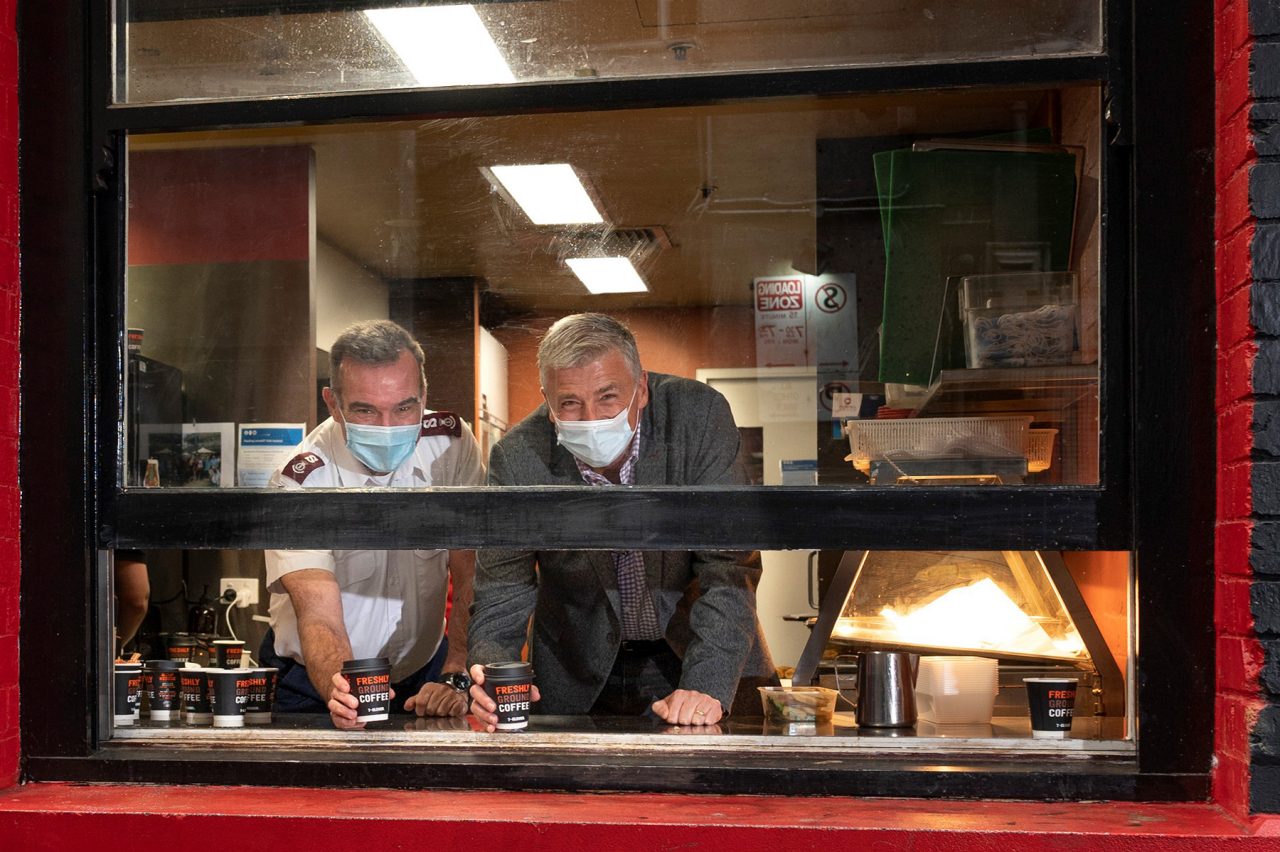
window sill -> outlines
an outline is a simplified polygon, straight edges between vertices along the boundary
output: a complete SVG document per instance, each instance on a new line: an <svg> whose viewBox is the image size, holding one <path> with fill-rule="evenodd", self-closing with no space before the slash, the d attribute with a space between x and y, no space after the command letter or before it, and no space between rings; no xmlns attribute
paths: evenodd
<svg viewBox="0 0 1280 852"><path fill-rule="evenodd" d="M557 716L533 716L529 729L516 733L489 734L472 730L467 719L392 719L352 733L332 729L327 716L303 715L280 717L270 726L221 729L154 723L116 729L112 744L149 747L205 749L302 751L318 748L347 751L411 749L415 752L465 750L473 753L510 755L551 752L669 755L674 746L682 756L730 754L744 758L818 758L888 756L911 759L945 756L990 759L1011 755L1049 759L1134 758L1135 742L1121 738L1122 720L1079 719L1069 739L1033 739L1026 717L996 717L990 725L939 726L920 721L914 729L858 729L851 713L837 712L832 724L787 726L754 719L735 720L706 728L655 725L643 719Z"/></svg>

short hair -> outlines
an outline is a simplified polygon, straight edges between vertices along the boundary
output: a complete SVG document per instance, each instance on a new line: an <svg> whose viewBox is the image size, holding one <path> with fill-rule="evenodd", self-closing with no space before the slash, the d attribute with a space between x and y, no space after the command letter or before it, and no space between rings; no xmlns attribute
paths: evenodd
<svg viewBox="0 0 1280 852"><path fill-rule="evenodd" d="M615 350L621 354L636 381L640 379L641 367L635 338L626 326L612 317L598 313L580 313L561 318L548 329L539 346L537 356L540 382L544 388L548 386L548 378L554 371L582 366L602 358L609 352Z"/></svg>
<svg viewBox="0 0 1280 852"><path fill-rule="evenodd" d="M425 397L426 383L424 366L425 358L422 348L405 328L389 320L368 320L349 325L335 340L330 351L330 387L336 395L340 395L340 366L349 359L361 364L378 366L392 364L399 360L403 352L409 352L418 363L421 386Z"/></svg>

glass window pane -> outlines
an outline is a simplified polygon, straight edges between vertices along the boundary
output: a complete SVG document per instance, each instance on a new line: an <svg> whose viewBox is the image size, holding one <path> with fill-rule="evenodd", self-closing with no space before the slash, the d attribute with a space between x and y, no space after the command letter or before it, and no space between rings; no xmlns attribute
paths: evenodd
<svg viewBox="0 0 1280 852"><path fill-rule="evenodd" d="M343 328L358 320L391 319L408 329L425 350L428 410L453 412L470 427L486 460L492 444L525 419L551 437L536 362L537 345L555 319L584 310L610 314L631 328L655 398L633 406L658 418L668 402L659 373L708 384L725 398L734 423L719 445L737 444L742 467L730 479L768 485L1097 484L1098 478L1100 103L1097 88L1079 88L763 101L746 104L141 136L129 139L127 323L130 343L124 456L127 485L184 486L260 487L305 434L328 419L329 350ZM597 263L624 269L624 278L595 277ZM698 484L691 477L652 484Z"/></svg>
<svg viewBox="0 0 1280 852"><path fill-rule="evenodd" d="M544 700L534 707L525 744L605 743L614 735L662 749L668 736L681 735L695 751L729 735L754 746L874 749L883 733L918 738L892 747L948 750L1054 748L1033 737L1024 677L1076 681L1070 737L1060 747L1073 753L1131 754L1134 729L1132 567L1128 552L1030 552L766 551L740 563L760 568L756 592L740 604L756 613L759 655L784 686L819 687L835 702L829 709L801 703L778 708L791 695L760 695L751 669L730 715L711 727L674 727L638 714L624 714L568 698L550 701L552 641L582 642L586 621L558 631L555 641L535 635L528 653ZM114 738L199 743L232 737L270 747L339 737L326 711L299 701L307 658L297 645L290 596L271 578L274 555L260 551L150 550L115 552L113 582L119 662L170 660L183 668L173 671L173 707L146 694L148 671L124 670L102 686L103 697L144 692L132 706L123 700L114 716ZM425 583L439 586L434 609L419 606L416 621L391 618L397 594L392 563L356 578L349 574L371 551L340 551L333 554L354 656L394 658L406 643L426 642L425 656L446 655L440 642L445 578L426 574ZM886 730L873 725L869 710L859 721L859 666L873 663L863 655L905 650L916 655L916 721ZM461 718L415 718L399 697L388 720L369 724L370 744L414 747L479 745L486 735ZM209 669L239 668L260 700L234 732L222 730L198 680ZM912 634L922 612L936 620L961 595L952 633ZM666 625L675 656L671 678L692 652L682 645L679 610ZM377 608L351 589L389 582ZM233 583L246 592L243 606L222 601L218 592ZM541 569L587 581L553 555ZM564 593L560 579L542 577L539 595ZM884 628L896 618L907 632L889 637ZM673 566L682 554L645 554ZM266 703L275 677L280 677L273 708ZM485 640L471 630L471 657ZM727 639L721 653L736 651ZM409 673L394 678L410 684Z"/></svg>
<svg viewBox="0 0 1280 852"><path fill-rule="evenodd" d="M254 98L320 93L599 78L681 76L706 73L1081 54L1100 50L1100 3L1068 0L969 0L945 3L857 0L541 0L453 4L336 0L332 2L161 0L118 0L116 6L118 66L117 102L150 103L199 99Z"/></svg>

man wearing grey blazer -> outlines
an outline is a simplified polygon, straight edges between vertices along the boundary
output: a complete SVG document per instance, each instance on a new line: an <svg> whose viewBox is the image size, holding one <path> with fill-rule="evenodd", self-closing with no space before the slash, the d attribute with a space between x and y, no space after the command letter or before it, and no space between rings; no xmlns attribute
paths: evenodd
<svg viewBox="0 0 1280 852"><path fill-rule="evenodd" d="M515 660L528 639L540 713L628 715L648 711L671 724L714 725L731 707L758 713L756 686L778 682L756 615L755 591L760 571L757 553L673 551L547 551L491 549L479 552L469 633L473 714L493 730L495 703L484 693L482 664ZM641 370L634 338L622 323L601 314L580 314L560 319L546 334L537 353L544 403L492 448L488 481L495 485L733 485L747 482L737 459L739 436L726 399L703 383Z"/></svg>

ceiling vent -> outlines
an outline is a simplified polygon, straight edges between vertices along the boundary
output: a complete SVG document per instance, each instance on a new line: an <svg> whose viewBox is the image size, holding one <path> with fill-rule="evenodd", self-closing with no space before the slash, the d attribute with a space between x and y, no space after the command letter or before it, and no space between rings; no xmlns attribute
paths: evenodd
<svg viewBox="0 0 1280 852"><path fill-rule="evenodd" d="M646 226L600 229L583 229L559 233L553 240L553 250L561 260L570 257L627 257L637 269L642 268L660 252L672 247L668 234L662 226Z"/></svg>

